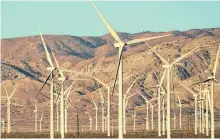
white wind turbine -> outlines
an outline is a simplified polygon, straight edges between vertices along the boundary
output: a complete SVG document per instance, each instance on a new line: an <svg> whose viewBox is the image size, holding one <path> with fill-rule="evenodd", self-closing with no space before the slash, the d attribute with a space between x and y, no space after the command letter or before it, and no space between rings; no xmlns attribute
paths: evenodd
<svg viewBox="0 0 220 139"><path fill-rule="evenodd" d="M152 105L148 99L146 98L145 97L145 96L140 93L139 93L144 100L145 100L147 112L146 123L146 130L149 130L149 104Z"/></svg>
<svg viewBox="0 0 220 139"><path fill-rule="evenodd" d="M104 126L106 128L104 128L106 132L107 128L107 117L104 117Z"/></svg>
<svg viewBox="0 0 220 139"><path fill-rule="evenodd" d="M36 102L34 104L34 111L33 111L35 115L35 132L37 132L37 124L38 114L38 110Z"/></svg>
<svg viewBox="0 0 220 139"><path fill-rule="evenodd" d="M13 103L12 104L11 99L14 99L12 98L15 92L18 87L18 84L14 89L12 93L9 95L7 90L4 86L6 94L7 95L6 98L3 99L6 99L7 103L7 133L10 133L11 131L11 104L14 105L18 105L20 104ZM20 106L22 106L21 104Z"/></svg>
<svg viewBox="0 0 220 139"><path fill-rule="evenodd" d="M124 129L123 133L126 134L126 109L128 101L128 99L132 96L136 94L136 93L129 96L127 96L134 84L136 82L137 78L136 78L128 88L126 92L123 97L123 118L124 128L122 129Z"/></svg>
<svg viewBox="0 0 220 139"><path fill-rule="evenodd" d="M89 121L90 129L90 133L92 130L92 118L89 112L87 112L89 116Z"/></svg>
<svg viewBox="0 0 220 139"><path fill-rule="evenodd" d="M132 114L133 120L133 131L136 131L136 112L134 112L133 116Z"/></svg>
<svg viewBox="0 0 220 139"><path fill-rule="evenodd" d="M59 65L54 55L52 49L51 51L57 66L56 67L54 66L48 50L42 35L40 31L39 30L41 38L41 39L43 43L44 49L46 54L47 60L50 65L51 66L46 69L50 71L50 72L42 86L35 98L37 97L49 79L51 78L51 82L50 97L50 138L54 138L53 115L53 82L53 72L56 70L58 70L60 76L61 77L57 79L61 81L61 87L60 96L61 94L60 103L60 128L61 138L64 138L64 130L65 125L64 120L64 90L63 84L66 79L63 74L63 72L72 72L77 73L77 72L64 69L59 67Z"/></svg>
<svg viewBox="0 0 220 139"><path fill-rule="evenodd" d="M164 70L163 74L160 80L159 79L157 75L155 74L157 73L154 73L159 84L157 86L156 84L158 95L157 99L158 97L158 135L160 138L161 134L161 99L160 95L164 95L165 93L165 91L162 85L163 81L165 76L166 70ZM164 108L162 108L163 110L164 112ZM164 97L163 100L164 102Z"/></svg>
<svg viewBox="0 0 220 139"><path fill-rule="evenodd" d="M123 110L123 117L124 129L123 127L124 131L123 133L126 134L127 130L126 132L126 109L128 104L129 98L130 98L135 95L139 93L138 92L131 94L128 96L128 94L130 91L136 80L137 79L135 79L127 90L126 93L123 98L123 107L124 105ZM116 94L114 95L118 95L118 92L116 91L115 90Z"/></svg>
<svg viewBox="0 0 220 139"><path fill-rule="evenodd" d="M65 95L64 101L64 105L65 103L64 108L64 117L65 115L64 119L65 123L64 121L65 127L64 131L65 129L65 133L67 133L67 125L68 121L67 123L68 117L68 110L69 106L71 106L72 99L70 102L68 99L70 93L74 83L74 80L71 85L64 91L64 97Z"/></svg>
<svg viewBox="0 0 220 139"><path fill-rule="evenodd" d="M5 133L5 122L2 118L1 121L1 128L2 132L0 133Z"/></svg>
<svg viewBox="0 0 220 139"><path fill-rule="evenodd" d="M214 117L214 83L215 81L219 82L216 80L217 64L218 66L219 57L220 49L220 45L219 43L219 47L218 49L216 58L214 66L212 73L212 75L208 77L208 79L204 81L196 83L196 84L208 82L210 81L211 83L210 90L211 92L210 97L211 95L210 100L211 100L210 103L211 107L210 111L211 115L211 138L214 139L215 137L215 132Z"/></svg>
<svg viewBox="0 0 220 139"><path fill-rule="evenodd" d="M116 82L118 74L119 72L119 79L118 77L119 82L119 86L118 105L118 138L122 139L123 137L123 74L122 51L124 46L138 43L143 42L145 42L151 40L168 36L171 36L171 34L160 36L145 38L141 39L137 39L126 42L122 42L120 38L114 30L108 23L104 17L99 11L96 7L91 0L90 1L91 3L94 8L99 15L102 20L112 36L117 42L118 43L114 43L114 46L119 48L119 58L118 62L116 75L115 82ZM115 85L114 84L113 91L115 87Z"/></svg>
<svg viewBox="0 0 220 139"><path fill-rule="evenodd" d="M158 103L150 106L151 108L151 119L152 117L151 122L152 132L154 129L154 108L157 104L158 106Z"/></svg>
<svg viewBox="0 0 220 139"><path fill-rule="evenodd" d="M59 104L60 101L58 92L55 86L54 85L55 89L55 95L54 93L55 97L56 101L57 99L56 104L56 113L57 119L56 117L56 122L57 126L56 124L57 130L58 133L59 131L59 106L58 108Z"/></svg>
<svg viewBox="0 0 220 139"><path fill-rule="evenodd" d="M101 80L97 78L89 73L85 74L83 73L79 73L82 74L87 75L97 81L98 83L103 85L107 90L107 135L110 136L110 93L111 89L114 85L115 84L109 85L106 83L105 83ZM123 81L127 79L128 79L133 76L133 75L134 74L130 75L124 78ZM119 82L115 83L118 84L118 83Z"/></svg>
<svg viewBox="0 0 220 139"><path fill-rule="evenodd" d="M127 133L126 128L126 109L128 104L129 98L130 98L135 95L139 93L137 92L135 93L134 93L128 96L125 96L125 98L123 98L125 103L123 106L125 107L123 107L124 111L123 115L124 117L123 116L124 120L123 118L124 122L124 134L126 134Z"/></svg>
<svg viewBox="0 0 220 139"><path fill-rule="evenodd" d="M97 132L98 128L98 108L92 96L92 100L95 107L94 109L96 110L96 118L95 129Z"/></svg>
<svg viewBox="0 0 220 139"><path fill-rule="evenodd" d="M180 111L179 114L179 125L181 130L182 128L182 105L179 95L177 93L178 103L180 103L176 106L179 106L180 109L178 110Z"/></svg>
<svg viewBox="0 0 220 139"><path fill-rule="evenodd" d="M170 125L171 124L170 119L170 109L171 109L170 105L170 101L171 87L171 78L170 80L172 72L171 68L180 61L186 57L192 54L195 50L199 48L200 47L197 47L190 51L185 54L184 54L180 57L176 59L171 63L170 63L158 53L150 46L147 44L150 48L160 59L165 65L163 65L163 69L164 68L166 69L167 77L167 89L166 87L167 95L167 119L166 117L167 123L167 138L171 138Z"/></svg>
<svg viewBox="0 0 220 139"><path fill-rule="evenodd" d="M175 131L176 128L176 115L174 111L173 121L174 125L173 127Z"/></svg>
<svg viewBox="0 0 220 139"><path fill-rule="evenodd" d="M209 109L211 108L210 105L210 97L209 92L210 94L210 89L208 89L208 83L205 83L205 86L203 87L205 87L203 91L204 91L205 98L206 112L205 114L206 120L205 124L206 128L206 136L209 136Z"/></svg>
<svg viewBox="0 0 220 139"><path fill-rule="evenodd" d="M53 96L54 92L53 91L53 73L55 69L56 71L56 68L54 66L48 50L43 38L43 37L40 31L39 31L41 39L43 43L44 49L46 54L47 60L50 65L51 66L46 69L51 73L47 76L47 77L40 90L36 96L35 98L37 98L38 95L43 88L45 84L46 84L49 79L50 78L51 78L50 93L50 138L53 139L54 137L54 128L53 124L54 126L53 122L54 124L53 115L53 104L54 106ZM61 137L62 139L62 134Z"/></svg>
<svg viewBox="0 0 220 139"><path fill-rule="evenodd" d="M42 126L41 126L43 118L43 112L39 121L39 123L40 133L42 130Z"/></svg>
<svg viewBox="0 0 220 139"><path fill-rule="evenodd" d="M102 93L101 88L99 88L99 92L101 99L100 103L101 103L102 117L102 132L104 132L104 123L105 125L104 121L105 123L104 118L104 112L105 106L104 105L105 101Z"/></svg>
<svg viewBox="0 0 220 139"><path fill-rule="evenodd" d="M162 114L163 112L162 119L162 135L165 135L165 127L166 129L165 120L165 91L164 93L164 97L162 99Z"/></svg>
<svg viewBox="0 0 220 139"><path fill-rule="evenodd" d="M194 109L195 113L195 130L194 128L195 131L196 136L197 134L197 124L198 118L197 113L197 109L198 97L197 99L198 95L202 92L198 93L196 93L186 86L180 82L181 85L185 88L191 93L192 93L193 97L194 95L195 107L195 111Z"/></svg>

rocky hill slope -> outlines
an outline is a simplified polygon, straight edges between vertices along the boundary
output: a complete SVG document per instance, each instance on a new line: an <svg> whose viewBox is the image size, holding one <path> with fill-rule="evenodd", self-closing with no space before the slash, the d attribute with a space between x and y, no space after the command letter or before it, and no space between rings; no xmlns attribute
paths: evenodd
<svg viewBox="0 0 220 139"><path fill-rule="evenodd" d="M139 38L173 33L173 35L165 38L149 41L148 44L155 48L155 50L167 59L171 61L198 46L201 46L192 55L182 60L178 65L173 67L173 76L174 90L182 92L179 94L183 103L190 103L194 97L178 84L179 81L187 85L190 85L198 80L206 79L212 71L220 39L220 28L214 28L210 29L195 29L182 32L181 31L163 32L144 32L132 34L124 33L118 33L123 41ZM20 112L25 111L31 112L33 107L33 99L36 95L48 73L47 68L48 64L41 40L39 36L26 37L6 39L1 39L1 95L5 97L5 92L4 87L8 88L8 92L12 92L13 88L19 83L19 86L14 96L20 99L12 101L26 105L26 108L21 108ZM112 85L115 76L117 61L117 48L113 47L114 40L109 34L98 37L80 37L64 35L44 35L45 43L50 47L57 57L60 67L84 72L87 66L91 67L91 74L106 83ZM130 93L140 91L148 98L157 97L156 89L147 89L147 87L156 85L157 81L154 72L161 78L163 71L161 60L149 49L149 47L144 43L134 45L126 46L123 53L124 63L124 76L134 75L130 78L124 81L124 90L126 90L136 77L137 80ZM96 102L100 102L100 97L97 83L92 81L75 81L69 100L74 99L72 106L82 112L89 111L94 107L90 97L93 96ZM39 94L38 105L42 111L48 112L49 106L49 99ZM136 95L129 102L129 108L143 105L145 102L140 96ZM215 92L215 107L220 109L220 95L218 91L220 87L217 84ZM49 97L49 83L41 92ZM65 88L69 87L72 81L65 82ZM104 97L106 97L106 89L102 87ZM26 117L34 114L30 113L22 116ZM5 103L3 100L2 104L4 110ZM217 78L220 79L220 75L217 73ZM218 73L220 72L220 64L218 68ZM117 97L114 97L114 101L117 101ZM69 77L74 75L66 74ZM58 80L56 84L60 84Z"/></svg>

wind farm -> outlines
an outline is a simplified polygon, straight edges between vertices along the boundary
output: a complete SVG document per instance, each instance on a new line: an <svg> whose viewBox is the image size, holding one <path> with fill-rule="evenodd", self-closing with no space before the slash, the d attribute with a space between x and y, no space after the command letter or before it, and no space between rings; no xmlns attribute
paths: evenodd
<svg viewBox="0 0 220 139"><path fill-rule="evenodd" d="M14 38L5 38L1 39L1 117L1 138L107 138L179 138L220 138L220 92L220 67L219 63L220 43L220 27L212 28L193 29L182 31L174 30L163 32L157 32L145 31L137 33L131 33L119 32L107 14L102 13L101 6L95 1L89 1L91 13L95 14L101 26L108 34L96 37L92 36L49 35L40 28L35 28L38 35ZM122 17L121 20L129 20Z"/></svg>

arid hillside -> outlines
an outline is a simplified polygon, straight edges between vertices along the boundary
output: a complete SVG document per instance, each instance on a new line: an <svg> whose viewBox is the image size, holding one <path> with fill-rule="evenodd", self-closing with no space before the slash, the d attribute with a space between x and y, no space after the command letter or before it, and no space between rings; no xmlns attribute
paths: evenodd
<svg viewBox="0 0 220 139"><path fill-rule="evenodd" d="M125 41L138 38L161 35L172 33L173 35L165 38L153 40L148 42L157 52L170 62L196 47L201 46L193 54L181 61L173 67L173 84L174 91L178 91L182 102L187 105L193 102L193 96L177 82L181 82L188 86L200 80L206 79L211 74L220 42L220 28L213 28L211 29L194 29L186 31L154 32L144 32L132 34L124 33L119 33L121 39ZM43 46L39 36L26 37L6 39L1 39L1 96L6 96L4 88L5 86L10 94L17 84L20 85L15 93L14 97L19 98L12 101L23 105L26 107L12 106L14 111L20 119L25 118L33 118L33 100L47 76L48 72L46 69L49 65L47 61ZM43 35L46 45L49 46L54 53L60 65L60 67L77 71L85 72L88 66L91 68L91 74L109 85L113 84L116 71L118 49L111 45L115 42L110 34L98 37L83 37L56 35ZM162 61L153 53L145 43L141 43L136 45L129 45L124 48L123 57L124 77L134 75L124 81L124 93L135 78L137 79L130 93L141 91L144 95L150 99L157 96L157 90L148 88L157 84L155 72L160 79L164 71ZM86 76L80 76L90 80L86 81L76 81L70 95L69 100L73 99L72 106L76 109L81 112L89 111L94 114L91 96L93 96L96 102L100 102L101 99L99 94L98 83ZM45 112L47 119L49 115L49 99L40 94L37 99L40 110ZM139 95L134 95L130 100L128 105L130 112L134 108L140 109L145 102ZM220 92L220 86L216 84L214 101L217 112L220 108ZM41 92L48 96L49 87L50 81ZM2 116L4 119L6 108L5 101L2 101ZM172 96L173 104L179 102L173 92ZM73 81L69 80L65 82L65 90ZM217 79L220 79L220 63L217 72ZM107 91L103 86L102 91L105 98ZM67 73L67 77L75 77L80 75L74 75ZM59 90L60 81L56 80L56 85ZM117 103L117 95L112 99ZM117 110L117 105L115 104L114 110ZM174 107L177 105L171 105ZM196 86L194 89L197 90Z"/></svg>

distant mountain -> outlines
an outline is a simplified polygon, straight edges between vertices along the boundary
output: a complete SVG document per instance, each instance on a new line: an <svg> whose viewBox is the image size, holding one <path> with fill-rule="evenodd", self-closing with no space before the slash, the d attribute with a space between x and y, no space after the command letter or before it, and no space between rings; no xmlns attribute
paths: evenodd
<svg viewBox="0 0 220 139"><path fill-rule="evenodd" d="M162 55L167 59L171 61L181 55L198 46L202 46L195 53L181 61L178 65L173 68L174 85L174 89L183 92L179 94L182 100L187 103L191 102L192 95L182 88L177 82L180 81L187 85L189 85L198 80L206 79L213 67L218 47L220 43L220 28L212 28L210 29L195 29L184 31L156 32L142 32L133 34L125 33L118 33L121 39L124 41L140 38L161 35L170 33L174 34L171 36L154 40L148 42L149 45L156 48L156 51ZM22 100L18 100L27 105L31 99L36 96L37 92L48 74L47 68L48 64L41 40L39 36L31 36L29 37L25 37L6 39L1 39L1 69L2 85L12 90L15 84L19 83L19 88L15 95ZM43 36L47 45L52 49L56 56L61 67L78 71L85 71L87 65L92 68L92 74L106 83L112 84L115 76L118 50L112 45L115 41L110 34L107 34L99 37L89 37L91 36L80 37L64 35L45 35ZM124 61L124 77L136 73L138 79L131 91L141 90L146 97L151 98L156 96L157 94L154 89L144 89L144 87L156 85L157 81L154 72L158 74L159 78L161 77L164 69L162 67L163 64L156 55L149 51L149 47L144 43L126 46L123 53ZM79 81L74 84L73 91L70 96L70 99L75 99L72 105L82 111L89 110L93 105L91 101L91 97L92 95L97 102L101 99L97 89L99 84L91 82ZM144 101L140 96L136 95L131 100L129 106L139 106L145 103ZM39 103L43 106L41 106L46 112L46 108L49 104L49 100L40 94ZM215 93L215 106L220 109L220 102L216 100L220 99L220 93ZM124 89L125 91L134 79L135 76L123 82L125 86ZM65 84L65 89L72 82L68 80ZM5 91L2 86L2 95L5 95ZM216 90L220 90L220 86L216 86ZM49 90L48 84L44 90ZM220 65L219 63L218 72L220 72ZM219 73L216 78L220 79ZM47 92L41 92L44 93L49 96ZM101 90L105 91L104 86ZM67 74L70 78L71 74ZM58 80L56 84L60 84ZM105 92L103 96L107 96ZM114 101L118 101L116 97Z"/></svg>

